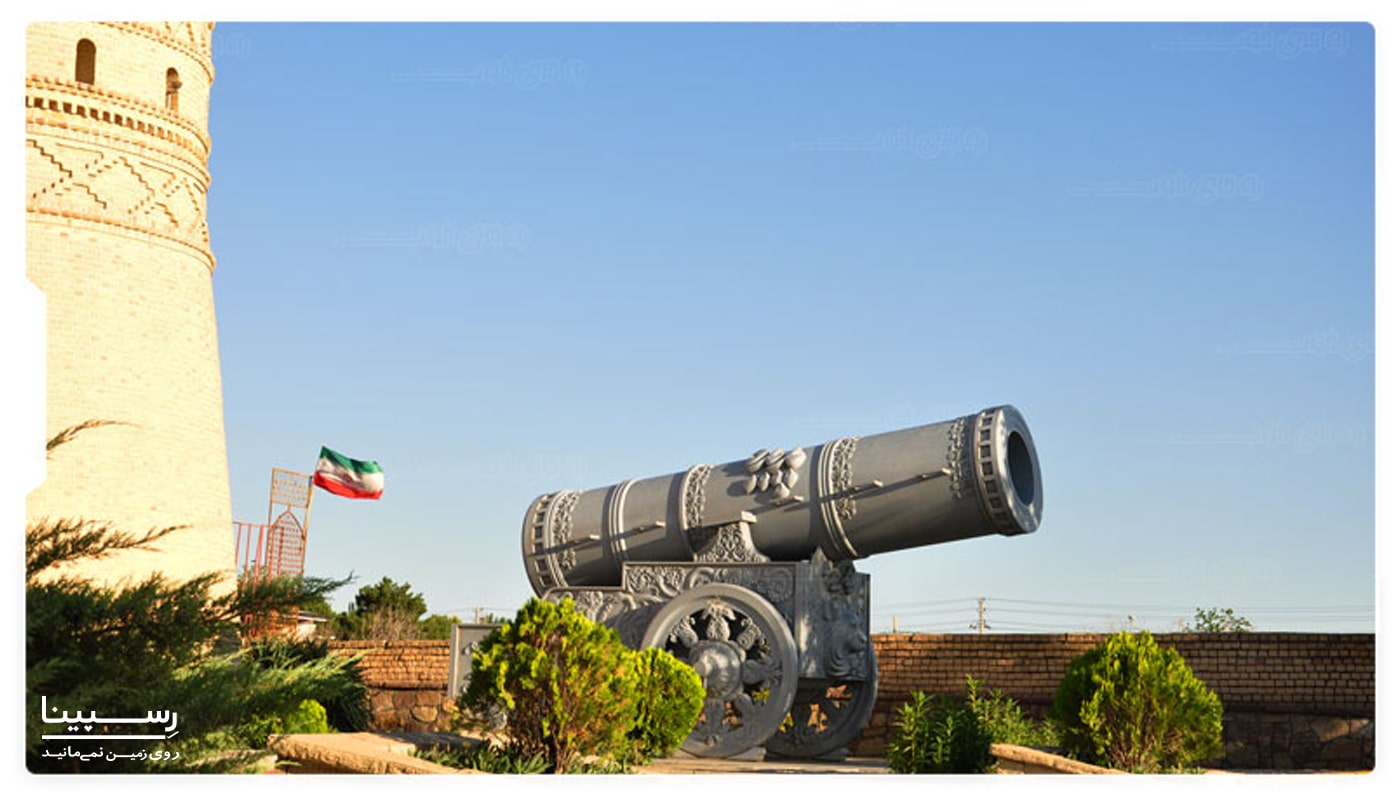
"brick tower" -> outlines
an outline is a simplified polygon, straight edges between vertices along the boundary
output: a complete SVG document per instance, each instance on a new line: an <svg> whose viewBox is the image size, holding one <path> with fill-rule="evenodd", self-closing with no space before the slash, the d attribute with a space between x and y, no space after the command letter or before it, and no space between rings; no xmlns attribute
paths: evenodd
<svg viewBox="0 0 1400 800"><path fill-rule="evenodd" d="M45 482L27 497L27 518L76 517L111 521L124 530L138 534L156 526L186 525L150 552L129 552L84 566L82 573L107 582L157 571L178 580L215 569L232 575L234 552L212 277L215 264L206 223L209 94L213 78L211 50L212 23L32 23L26 35L26 265L28 278L46 295L47 435L90 418L126 423L89 430L51 454Z"/></svg>

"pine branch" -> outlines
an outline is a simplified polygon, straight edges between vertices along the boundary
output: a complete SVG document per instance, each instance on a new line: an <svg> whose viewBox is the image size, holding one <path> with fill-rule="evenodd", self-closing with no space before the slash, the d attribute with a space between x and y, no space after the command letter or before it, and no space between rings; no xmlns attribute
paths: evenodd
<svg viewBox="0 0 1400 800"><path fill-rule="evenodd" d="M113 420L97 419L90 419L60 431L48 440L46 446L46 451L50 456L54 450L75 438L77 434L90 429L112 425L131 425L131 423Z"/></svg>
<svg viewBox="0 0 1400 800"><path fill-rule="evenodd" d="M238 592L216 601L220 606L219 613L229 619L241 619L246 616L266 615L270 613L289 612L317 599L324 599L326 595L350 583L354 579L353 575L341 580L299 575L287 575L267 578L240 578Z"/></svg>
<svg viewBox="0 0 1400 800"><path fill-rule="evenodd" d="M157 529L153 528L140 536L116 530L107 522L62 518L55 520L43 519L26 527L26 580L30 580L40 572L58 563L88 559L99 559L112 555L113 551L133 549L153 550L152 543L187 526L173 526Z"/></svg>

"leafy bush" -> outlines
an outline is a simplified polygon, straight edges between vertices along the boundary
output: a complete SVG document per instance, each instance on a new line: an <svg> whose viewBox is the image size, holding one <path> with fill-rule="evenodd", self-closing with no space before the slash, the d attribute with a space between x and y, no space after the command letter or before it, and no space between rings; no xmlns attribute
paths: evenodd
<svg viewBox="0 0 1400 800"><path fill-rule="evenodd" d="M576 611L569 598L557 605L533 598L520 609L513 622L506 623L483 639L473 655L473 674L460 704L487 716L494 707L505 715L507 734L523 756L541 755L556 773L568 772L585 756L614 757L632 750L627 736L637 718L637 681L631 650L621 643L616 631L594 623Z"/></svg>
<svg viewBox="0 0 1400 800"><path fill-rule="evenodd" d="M705 689L697 673L687 664L664 650L651 648L635 653L638 707L636 721L628 736L633 745L633 752L627 756L629 760L644 762L668 755L682 744L694 728L703 707Z"/></svg>
<svg viewBox="0 0 1400 800"><path fill-rule="evenodd" d="M450 639L454 627L463 621L455 615L432 614L418 621L418 637L422 639Z"/></svg>
<svg viewBox="0 0 1400 800"><path fill-rule="evenodd" d="M306 699L301 702L295 711L288 715L284 722L284 732L288 734L317 734L330 732L326 710L318 701L311 699Z"/></svg>
<svg viewBox="0 0 1400 800"><path fill-rule="evenodd" d="M332 732L327 722L325 708L315 700L308 699L302 701L295 710L284 714L266 714L257 716L239 726L236 734L244 746L255 748L262 748L266 746L270 737L297 734L311 734Z"/></svg>
<svg viewBox="0 0 1400 800"><path fill-rule="evenodd" d="M1204 609L1198 607L1195 611L1194 622L1187 629L1192 632L1203 633L1232 633L1251 632L1254 627L1252 621L1241 615L1236 615L1232 608L1226 608L1222 609L1215 607Z"/></svg>
<svg viewBox="0 0 1400 800"><path fill-rule="evenodd" d="M962 699L946 696L930 697L919 691L897 713L894 734L887 746L887 756L892 770L899 773L980 773L993 771L995 759L989 752L993 742L1031 746L1045 746L1055 743L1055 732L1050 724L1037 722L1026 715L1015 701L998 690L983 691L982 682L966 676L967 696Z"/></svg>
<svg viewBox="0 0 1400 800"><path fill-rule="evenodd" d="M1017 703L998 689L983 692L982 683L967 675L968 704L992 742L1035 747L1056 745L1058 739L1052 724L1046 722L1039 722L1027 716Z"/></svg>
<svg viewBox="0 0 1400 800"><path fill-rule="evenodd" d="M991 737L970 706L961 700L945 695L931 697L921 692L914 692L911 701L898 710L894 733L887 745L887 757L891 770L897 773L982 773L990 771L996 761L990 754Z"/></svg>
<svg viewBox="0 0 1400 800"><path fill-rule="evenodd" d="M1114 635L1099 646L1073 659L1055 695L1051 716L1061 728L1061 745L1075 758L1129 771L1148 772L1179 769L1219 756L1222 751L1222 707L1218 697L1196 678L1175 649L1159 647L1149 632L1135 635L1124 631Z"/></svg>

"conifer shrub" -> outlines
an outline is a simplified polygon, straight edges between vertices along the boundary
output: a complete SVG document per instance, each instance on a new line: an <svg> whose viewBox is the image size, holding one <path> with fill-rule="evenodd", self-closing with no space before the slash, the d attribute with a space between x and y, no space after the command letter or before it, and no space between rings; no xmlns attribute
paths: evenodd
<svg viewBox="0 0 1400 800"><path fill-rule="evenodd" d="M243 621L263 614L288 613L349 582L288 575L259 581L239 580L235 592L216 591L221 577L213 571L184 581L135 573L114 584L96 582L71 569L130 550L159 550L179 525L133 534L101 520L44 518L25 525L25 760L30 772L232 772L254 770L265 751L267 732L256 730L263 722L296 716L303 700L333 695L354 678L350 659L325 654L296 661L268 661L240 644ZM179 758L134 758L136 751L148 749L141 740L109 740L104 744L111 758L73 758L43 736L59 733L40 713L42 703L111 718L135 717L166 710L177 724L169 743L151 750L175 753ZM59 432L47 442L48 457L67 457L60 450L91 429L119 423L90 419ZM132 730L119 724L102 724L91 733L116 736Z"/></svg>
<svg viewBox="0 0 1400 800"><path fill-rule="evenodd" d="M687 664L664 650L652 648L635 653L638 707L636 721L628 736L632 744L629 760L644 762L653 758L667 756L682 744L694 728L703 707L705 690L697 672Z"/></svg>
<svg viewBox="0 0 1400 800"><path fill-rule="evenodd" d="M1222 706L1217 695L1196 678L1179 654L1171 648L1160 648L1147 630L1137 634L1118 632L1097 647L1073 659L1056 693L1050 715L1061 730L1061 746L1074 758L1132 772L1153 772L1182 769L1217 757L1222 753Z"/></svg>
<svg viewBox="0 0 1400 800"><path fill-rule="evenodd" d="M554 773L569 773L584 756L610 758L631 750L627 735L637 719L637 680L633 652L622 644L616 632L579 614L569 598L557 604L531 598L512 620L489 634L473 653L473 672L461 704L487 718L496 710L503 714L512 746L524 759L536 755L545 759Z"/></svg>
<svg viewBox="0 0 1400 800"><path fill-rule="evenodd" d="M324 709L329 732L355 732L369 730L370 714L367 688L358 667L362 655L332 654L326 641L318 639L293 640L282 638L265 638L248 643L247 656L263 668L292 668L334 657L342 661L347 668L328 675L316 685L314 692L308 699L314 700Z"/></svg>

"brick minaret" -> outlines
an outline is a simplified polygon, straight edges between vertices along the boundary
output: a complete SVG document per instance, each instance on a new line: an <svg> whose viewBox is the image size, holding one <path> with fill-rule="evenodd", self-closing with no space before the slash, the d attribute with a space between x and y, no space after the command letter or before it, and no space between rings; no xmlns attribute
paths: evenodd
<svg viewBox="0 0 1400 800"><path fill-rule="evenodd" d="M26 265L28 278L46 294L47 433L96 417L128 423L91 430L57 451L48 462L46 482L27 498L27 518L72 517L111 521L131 533L175 524L189 527L166 538L157 552L135 552L93 563L84 573L106 581L158 571L176 579L235 566L212 277L214 266L206 220L209 95L214 73L211 52L212 23L93 23L32 23L26 36Z"/></svg>

